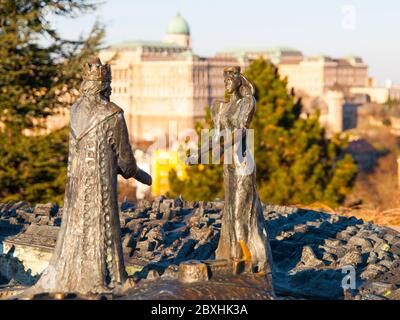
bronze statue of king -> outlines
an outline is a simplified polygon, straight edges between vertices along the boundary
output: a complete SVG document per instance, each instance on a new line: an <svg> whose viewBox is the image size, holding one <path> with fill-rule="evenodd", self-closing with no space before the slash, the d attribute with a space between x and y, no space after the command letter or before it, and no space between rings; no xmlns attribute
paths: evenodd
<svg viewBox="0 0 400 320"><path fill-rule="evenodd" d="M26 294L47 293L73 293L84 295L111 293L115 288L123 286L127 278L123 258L121 242L119 212L117 197L117 175L121 174L125 179L133 178L148 185L152 183L151 176L138 168L133 154L122 109L110 101L111 89L111 67L107 64L103 65L98 57L92 57L83 67L83 81L80 88L81 96L72 107L70 123L70 139L67 182L64 201L61 227L52 259L35 286L27 290Z"/></svg>

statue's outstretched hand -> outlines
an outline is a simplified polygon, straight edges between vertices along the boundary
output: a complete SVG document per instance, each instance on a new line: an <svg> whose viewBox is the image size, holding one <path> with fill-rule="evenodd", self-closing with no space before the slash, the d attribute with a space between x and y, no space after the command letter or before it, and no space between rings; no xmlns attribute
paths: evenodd
<svg viewBox="0 0 400 320"><path fill-rule="evenodd" d="M134 177L136 180L144 184L151 186L152 184L152 178L149 174L144 171L140 169L138 169Z"/></svg>

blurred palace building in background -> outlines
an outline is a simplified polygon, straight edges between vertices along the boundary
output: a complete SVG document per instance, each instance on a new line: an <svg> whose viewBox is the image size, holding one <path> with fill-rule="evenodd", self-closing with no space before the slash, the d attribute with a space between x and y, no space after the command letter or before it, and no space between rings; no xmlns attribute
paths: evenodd
<svg viewBox="0 0 400 320"><path fill-rule="evenodd" d="M293 89L297 96L301 97L304 105L303 115L311 113L317 109L321 112L320 120L328 136L357 126L357 108L367 102L385 103L388 99L400 99L400 88L388 86L378 88L368 76L368 67L360 57L346 57L337 59L325 56L306 57L299 51L288 48L254 49L238 49L219 52L214 57L201 57L192 51L192 40L188 23L179 13L168 24L163 41L129 41L110 46L100 53L101 60L112 65L113 76L112 87L113 91L112 100L124 109L127 123L132 143L135 148L143 151L160 137L166 141L170 139L172 124L173 134L181 134L187 129L193 129L197 121L203 121L207 108L216 99L223 99L224 93L223 68L239 64L244 71L253 60L262 57L276 65L282 77L287 77L289 91ZM151 162L161 158L167 165L164 171L160 169L160 164L151 163L149 159L142 158L153 174L157 171L153 193L161 193L167 183L168 161L176 165L176 161L168 160L172 153L158 151L159 157L152 157ZM48 121L49 130L68 124L69 118L67 114L61 114Z"/></svg>
<svg viewBox="0 0 400 320"><path fill-rule="evenodd" d="M140 145L144 142L152 142L161 135L168 135L170 122L175 120L179 132L193 128L197 121L204 119L206 107L211 105L212 100L224 98L223 69L228 66L240 65L244 71L253 60L262 57L274 63L278 68L281 76L287 78L289 89L294 89L297 96L302 97L305 108L304 112L309 113L318 108L322 111L321 122L326 127L328 132L340 132L346 129L346 105L357 104L367 101L384 103L389 99L400 99L400 89L393 87L376 87L372 79L368 78L368 67L360 57L347 57L335 59L327 56L305 57L300 51L289 48L254 49L238 49L219 52L214 57L202 57L192 52L192 40L188 22L178 13L168 24L163 41L130 41L110 46L99 54L102 61L112 63L113 77L113 91L112 100L124 109L132 141L136 145ZM68 116L63 122L60 115L55 121L49 120L49 128L64 125L68 120Z"/></svg>

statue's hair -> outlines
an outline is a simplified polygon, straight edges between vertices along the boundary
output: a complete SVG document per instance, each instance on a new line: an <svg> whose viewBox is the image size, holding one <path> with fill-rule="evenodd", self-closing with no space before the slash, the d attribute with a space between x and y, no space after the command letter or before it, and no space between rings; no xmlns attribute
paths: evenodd
<svg viewBox="0 0 400 320"><path fill-rule="evenodd" d="M241 85L239 89L240 94L242 97L247 96L254 96L255 92L254 86L250 83L250 82L244 75L240 73Z"/></svg>

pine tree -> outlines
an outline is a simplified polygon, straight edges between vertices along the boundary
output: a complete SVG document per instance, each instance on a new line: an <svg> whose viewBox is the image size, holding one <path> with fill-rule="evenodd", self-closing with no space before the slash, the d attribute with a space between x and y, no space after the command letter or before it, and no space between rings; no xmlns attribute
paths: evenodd
<svg viewBox="0 0 400 320"><path fill-rule="evenodd" d="M337 135L330 140L326 139L324 130L319 123L319 112L306 117L301 116L302 106L301 100L296 98L293 91L288 93L286 79L281 79L276 67L262 59L253 62L247 70L245 76L255 85L256 91L257 108L252 124L255 137L254 149L257 168L257 180L259 192L262 201L280 204L308 204L318 200L332 206L336 206L344 201L353 184L357 169L352 157L344 152L347 145L347 140ZM223 188L221 170L206 165L200 174L204 177L219 177L219 184L216 188L215 179L210 183L203 178L202 190L218 190ZM184 181L176 182L176 177L172 174L171 179L172 190L178 184L181 190L187 190L191 197L200 199L198 190L194 184ZM190 168L188 172L188 181L194 180L193 171L199 170ZM217 193L213 193L209 198L215 197ZM184 187L190 183L190 188Z"/></svg>
<svg viewBox="0 0 400 320"><path fill-rule="evenodd" d="M41 127L46 118L69 106L76 97L79 80L80 65L88 56L97 52L104 36L104 28L96 23L87 37L76 40L66 40L60 36L50 18L55 16L75 18L84 13L92 12L96 7L96 3L85 0L18 0L12 1L0 0L0 143L0 199L27 199L34 202L40 201L61 200L65 181L65 171L68 141L65 129L46 136L25 136L26 129L34 130Z"/></svg>
<svg viewBox="0 0 400 320"><path fill-rule="evenodd" d="M4 194L1 201L16 200L25 200L33 203L40 202L54 202L61 203L63 198L66 174L66 165L68 154L68 137L69 131L67 127L53 132L51 134L32 137L21 135L17 143L11 144L6 141L6 135L0 135L0 144L6 146L6 150L1 149L0 166L0 189Z"/></svg>

